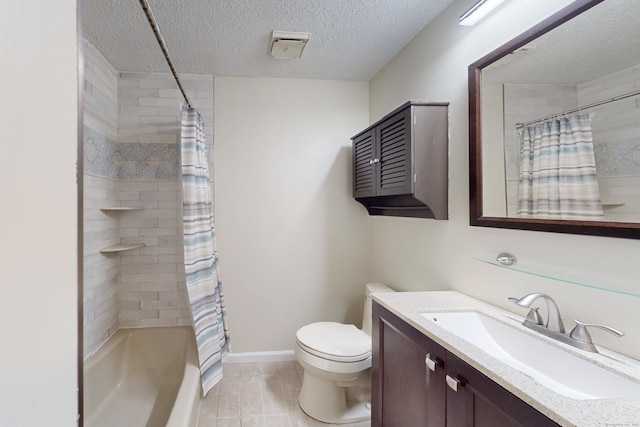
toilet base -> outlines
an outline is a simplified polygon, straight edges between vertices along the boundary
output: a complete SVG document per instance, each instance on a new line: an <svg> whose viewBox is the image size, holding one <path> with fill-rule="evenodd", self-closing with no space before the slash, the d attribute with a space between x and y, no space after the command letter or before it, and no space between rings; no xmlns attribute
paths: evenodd
<svg viewBox="0 0 640 427"><path fill-rule="evenodd" d="M305 370L302 387L298 399L299 406L309 416L321 422L335 424L351 423L370 420L371 414L369 372L365 371L354 381L338 383L317 377ZM349 384L353 384L353 386L344 387Z"/></svg>

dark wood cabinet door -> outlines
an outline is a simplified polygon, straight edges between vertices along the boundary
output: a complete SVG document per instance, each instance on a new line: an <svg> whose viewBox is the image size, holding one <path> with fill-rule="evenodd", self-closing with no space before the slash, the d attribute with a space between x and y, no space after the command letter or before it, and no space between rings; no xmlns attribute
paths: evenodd
<svg viewBox="0 0 640 427"><path fill-rule="evenodd" d="M446 357L446 351L434 342L376 303L374 303L372 332L373 338L372 382L372 427L445 427L445 373L444 364ZM428 368L426 361L427 354L435 366L433 371Z"/></svg>
<svg viewBox="0 0 640 427"><path fill-rule="evenodd" d="M459 383L456 391L451 387L447 387L446 411L447 415L447 427L538 427L557 426L557 424L511 393L497 384L457 357L448 352L446 361L449 380L453 385L457 379Z"/></svg>
<svg viewBox="0 0 640 427"><path fill-rule="evenodd" d="M357 136L353 140L353 194L355 198L362 197L370 197L375 195L376 172L377 164L376 160L375 127L366 132Z"/></svg>
<svg viewBox="0 0 640 427"><path fill-rule="evenodd" d="M407 108L383 121L379 126L379 171L376 186L377 194L383 196L392 195L413 194L412 141L411 108Z"/></svg>

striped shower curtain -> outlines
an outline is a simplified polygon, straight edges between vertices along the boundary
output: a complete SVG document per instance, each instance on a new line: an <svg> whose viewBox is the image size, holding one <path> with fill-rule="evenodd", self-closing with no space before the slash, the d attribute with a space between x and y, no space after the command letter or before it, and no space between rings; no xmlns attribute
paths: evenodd
<svg viewBox="0 0 640 427"><path fill-rule="evenodd" d="M597 179L592 134L589 113L551 119L533 126L525 127L520 134L520 174L518 204L518 217L531 218L581 220L604 220Z"/></svg>
<svg viewBox="0 0 640 427"><path fill-rule="evenodd" d="M183 107L182 112L181 146L183 199L183 228L186 283L197 343L203 391L204 396L222 377L222 363L229 348L229 333L226 321L226 311L218 268L218 260L216 255L212 197L203 122L200 114L196 109Z"/></svg>

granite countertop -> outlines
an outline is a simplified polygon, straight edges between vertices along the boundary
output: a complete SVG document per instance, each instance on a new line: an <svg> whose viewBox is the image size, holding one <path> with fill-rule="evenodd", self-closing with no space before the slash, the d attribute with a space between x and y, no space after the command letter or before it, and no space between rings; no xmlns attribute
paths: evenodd
<svg viewBox="0 0 640 427"><path fill-rule="evenodd" d="M460 293L451 291L442 292L402 292L373 294L373 299L421 332L542 413L562 426L593 427L640 427L640 395L634 398L624 398L577 400L561 395L538 383L530 377L493 357L461 338L449 332L422 316L420 312L476 311L505 322L514 327L586 360L634 381L640 383L640 362L598 346L600 353L592 353L577 349L546 337L521 325L523 317L480 301Z"/></svg>

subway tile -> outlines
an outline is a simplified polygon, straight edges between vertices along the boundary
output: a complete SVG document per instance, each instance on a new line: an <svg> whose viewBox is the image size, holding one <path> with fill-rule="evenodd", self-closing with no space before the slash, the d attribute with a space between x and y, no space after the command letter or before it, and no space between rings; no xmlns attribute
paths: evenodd
<svg viewBox="0 0 640 427"><path fill-rule="evenodd" d="M177 209L157 209L155 210L143 211L139 214L141 218L175 218L177 215Z"/></svg>
<svg viewBox="0 0 640 427"><path fill-rule="evenodd" d="M145 115L138 117L138 122L141 124L167 125L171 125L173 126L177 125L178 121L177 115L161 115L163 116L156 115L150 116Z"/></svg>
<svg viewBox="0 0 640 427"><path fill-rule="evenodd" d="M163 191L140 191L140 200L156 200L158 201L171 200L173 201L178 200L178 196L177 191Z"/></svg>
<svg viewBox="0 0 640 427"><path fill-rule="evenodd" d="M179 254L175 255L158 255L158 262L163 263L171 263L169 262L178 263L183 263L184 259L182 254Z"/></svg>
<svg viewBox="0 0 640 427"><path fill-rule="evenodd" d="M159 262L159 256L155 255L128 255L127 256L125 252L120 258L120 262L123 264L129 264L133 263L138 264L155 264Z"/></svg>
<svg viewBox="0 0 640 427"><path fill-rule="evenodd" d="M120 182L120 191L129 191L133 190L138 191L157 191L159 186L158 182L152 181L127 180L126 180Z"/></svg>
<svg viewBox="0 0 640 427"><path fill-rule="evenodd" d="M173 191L177 192L180 190L181 186L179 182L175 181L162 181L164 182L159 182L158 189L160 191Z"/></svg>
<svg viewBox="0 0 640 427"><path fill-rule="evenodd" d="M139 249L141 255L153 255L161 257L164 256L171 257L181 255L181 249L174 246L147 246Z"/></svg>
<svg viewBox="0 0 640 427"><path fill-rule="evenodd" d="M140 87L143 88L171 89L176 88L176 83L172 76L167 75L167 77L163 76L159 78L147 79L140 79Z"/></svg>
<svg viewBox="0 0 640 427"><path fill-rule="evenodd" d="M140 283L140 291L144 292L147 291L155 291L159 292L168 291L172 291L177 289L177 284L174 282L155 282L151 283Z"/></svg>
<svg viewBox="0 0 640 427"><path fill-rule="evenodd" d="M134 219L123 219L119 221L120 227L124 228L131 227L145 228L158 227L158 219L154 218L136 218Z"/></svg>
<svg viewBox="0 0 640 427"><path fill-rule="evenodd" d="M120 274L120 282L133 283L142 283L153 282L158 280L158 274L148 273L144 274L139 273L135 274Z"/></svg>
<svg viewBox="0 0 640 427"><path fill-rule="evenodd" d="M131 97L143 98L141 97L151 98L158 97L159 93L159 90L155 88L143 87L128 87L120 86L118 89L118 96Z"/></svg>
<svg viewBox="0 0 640 427"><path fill-rule="evenodd" d="M171 273L175 273L177 270L177 264L145 264L138 266L138 272L136 273L147 274ZM120 269L122 272L122 265Z"/></svg>
<svg viewBox="0 0 640 427"><path fill-rule="evenodd" d="M124 291L118 293L118 297L120 301L151 301L158 300L159 293L154 291L146 291L142 292L138 291L132 292Z"/></svg>
<svg viewBox="0 0 640 427"><path fill-rule="evenodd" d="M163 308L159 309L159 318L164 319L173 319L176 323L178 317L181 312L180 310L174 309L161 309Z"/></svg>
<svg viewBox="0 0 640 427"><path fill-rule="evenodd" d="M178 134L139 134L139 143L157 144L161 144L170 143L177 144L179 140Z"/></svg>
<svg viewBox="0 0 640 427"><path fill-rule="evenodd" d="M178 303L174 300L156 300L154 301L140 301L137 308L144 309L142 310L151 309L156 309L160 310L160 318L164 318L168 317L167 314L171 309L176 311L172 317L177 318L177 307Z"/></svg>
<svg viewBox="0 0 640 427"><path fill-rule="evenodd" d="M149 236L142 236L138 237L120 237L120 244L136 244L143 243L148 246L155 246L159 243L157 237ZM122 256L126 256L126 253L122 255Z"/></svg>
<svg viewBox="0 0 640 427"><path fill-rule="evenodd" d="M136 310L130 311L124 310L120 310L119 318L123 320L128 320L151 319L155 319L159 318L159 310Z"/></svg>
<svg viewBox="0 0 640 427"><path fill-rule="evenodd" d="M148 237L155 236L153 237L166 236L178 236L178 231L176 227L172 227L170 228L153 228L149 229L145 228L140 230L140 236ZM157 241L156 244L157 246Z"/></svg>
<svg viewBox="0 0 640 427"><path fill-rule="evenodd" d="M159 95L157 95L161 98L174 98L174 99L178 98L182 98L182 94L180 93L179 89L175 88L175 89L172 88L168 89L164 88L166 89L159 89ZM189 93L187 93L187 96L189 96Z"/></svg>
<svg viewBox="0 0 640 427"><path fill-rule="evenodd" d="M142 318L139 322L139 326L144 327L154 327L173 326L177 325L177 319L161 318L156 319L154 318Z"/></svg>
<svg viewBox="0 0 640 427"><path fill-rule="evenodd" d="M143 98L135 98L138 102L137 104L141 106L160 107L178 107L179 103L176 99L162 98L141 97Z"/></svg>

